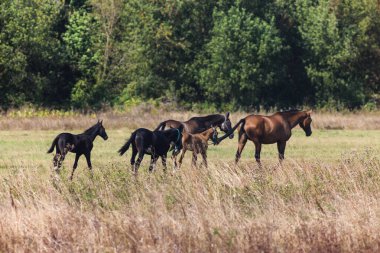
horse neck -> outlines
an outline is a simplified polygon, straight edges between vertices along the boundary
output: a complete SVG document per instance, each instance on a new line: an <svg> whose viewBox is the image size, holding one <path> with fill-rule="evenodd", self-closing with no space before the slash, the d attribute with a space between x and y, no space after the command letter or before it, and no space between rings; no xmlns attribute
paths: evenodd
<svg viewBox="0 0 380 253"><path fill-rule="evenodd" d="M293 128L299 124L305 117L305 116L303 111L298 111L300 112L296 112L287 117L287 120L291 128Z"/></svg>
<svg viewBox="0 0 380 253"><path fill-rule="evenodd" d="M217 116L214 119L210 120L211 125L215 126L218 125L218 126L222 124L226 119L225 116L218 114L214 116Z"/></svg>
<svg viewBox="0 0 380 253"><path fill-rule="evenodd" d="M171 141L175 141L176 139L177 137L178 139L178 131L173 132L171 128L170 130L167 130L169 131L163 133L167 139L169 139Z"/></svg>
<svg viewBox="0 0 380 253"><path fill-rule="evenodd" d="M94 141L98 134L98 128L95 126L94 126L90 128L85 131L84 134L85 134L90 137L91 141Z"/></svg>
<svg viewBox="0 0 380 253"><path fill-rule="evenodd" d="M212 128L209 129L199 134L206 140L209 140L211 137L214 131L214 129Z"/></svg>

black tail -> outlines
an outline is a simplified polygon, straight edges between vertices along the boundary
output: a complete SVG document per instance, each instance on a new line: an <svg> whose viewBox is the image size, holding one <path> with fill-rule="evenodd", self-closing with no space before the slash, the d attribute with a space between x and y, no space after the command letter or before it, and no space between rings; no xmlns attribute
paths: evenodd
<svg viewBox="0 0 380 253"><path fill-rule="evenodd" d="M118 151L118 152L120 155L121 157L129 148L131 143L134 141L135 137L135 133L132 133L131 137L129 139Z"/></svg>
<svg viewBox="0 0 380 253"><path fill-rule="evenodd" d="M232 134L236 129L237 127L238 129L239 125L243 124L244 126L245 122L245 118L243 119L242 119L227 133L223 136L217 139L217 143L219 143L226 138Z"/></svg>
<svg viewBox="0 0 380 253"><path fill-rule="evenodd" d="M52 153L53 152L55 147L56 147L59 137L58 135L53 141L51 145L51 146L47 152L48 153Z"/></svg>
<svg viewBox="0 0 380 253"><path fill-rule="evenodd" d="M155 131L161 131L165 129L166 125L166 121L161 122L159 125L158 125L156 129L153 130Z"/></svg>

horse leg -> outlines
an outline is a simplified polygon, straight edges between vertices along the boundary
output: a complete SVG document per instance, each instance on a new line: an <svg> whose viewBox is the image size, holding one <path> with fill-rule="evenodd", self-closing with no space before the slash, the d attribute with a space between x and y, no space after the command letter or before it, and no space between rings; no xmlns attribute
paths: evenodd
<svg viewBox="0 0 380 253"><path fill-rule="evenodd" d="M70 180L73 180L73 176L76 169L78 165L78 161L81 155L82 154L76 154L75 159L75 160L72 171L70 178Z"/></svg>
<svg viewBox="0 0 380 253"><path fill-rule="evenodd" d="M207 168L208 168L207 158L207 154L205 150L204 149L201 153L203 161L204 166Z"/></svg>
<svg viewBox="0 0 380 253"><path fill-rule="evenodd" d="M186 150L184 147L181 152L181 155L179 159L179 167L181 167L182 163L182 161L184 157Z"/></svg>
<svg viewBox="0 0 380 253"><path fill-rule="evenodd" d="M132 149L132 155L130 161L130 162L132 166L133 167L135 163L135 159L138 153L138 152L135 146L133 144Z"/></svg>
<svg viewBox="0 0 380 253"><path fill-rule="evenodd" d="M68 150L65 146L65 148L63 148L63 152L61 149L61 153L59 158L58 163L57 171L59 171L59 170L62 166L63 160L64 162L65 157L68 152Z"/></svg>
<svg viewBox="0 0 380 253"><path fill-rule="evenodd" d="M247 142L248 138L246 134L244 133L240 134L239 133L239 137L238 148L236 154L235 160L235 164L237 164L241 156L241 154Z"/></svg>
<svg viewBox="0 0 380 253"><path fill-rule="evenodd" d="M153 155L151 157L151 162L149 168L149 172L152 172L155 166L156 162L158 158L157 156Z"/></svg>
<svg viewBox="0 0 380 253"><path fill-rule="evenodd" d="M192 158L192 167L195 167L196 169L197 155L195 151L193 151Z"/></svg>
<svg viewBox="0 0 380 253"><path fill-rule="evenodd" d="M279 157L280 165L284 159L284 151L285 153L286 142L284 141L281 142L280 140L278 143L277 141L277 146L279 154Z"/></svg>
<svg viewBox="0 0 380 253"><path fill-rule="evenodd" d="M137 174L139 167L142 161L144 156L144 152L142 151L141 150L138 154L138 158L135 164L134 169L134 173Z"/></svg>
<svg viewBox="0 0 380 253"><path fill-rule="evenodd" d="M166 164L167 157L168 156L165 155L161 156L162 162L162 164L164 168L164 172L166 172L167 168L167 162Z"/></svg>
<svg viewBox="0 0 380 253"><path fill-rule="evenodd" d="M53 159L53 163L54 169L57 173L59 170L58 165L60 157L61 156L60 153L56 153Z"/></svg>
<svg viewBox="0 0 380 253"><path fill-rule="evenodd" d="M255 157L257 164L258 162L259 168L263 168L262 167L260 159L261 147L262 146L260 142L256 141L255 143L254 141L255 147Z"/></svg>
<svg viewBox="0 0 380 253"><path fill-rule="evenodd" d="M88 168L91 174L91 177L93 177L93 173L91 161L91 153L89 152L85 154L85 155L87 162Z"/></svg>

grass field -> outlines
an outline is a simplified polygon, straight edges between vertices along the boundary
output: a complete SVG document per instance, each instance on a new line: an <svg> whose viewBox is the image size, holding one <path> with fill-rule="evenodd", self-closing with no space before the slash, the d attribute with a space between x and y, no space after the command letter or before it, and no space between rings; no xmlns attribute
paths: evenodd
<svg viewBox="0 0 380 253"><path fill-rule="evenodd" d="M227 140L209 148L209 169L190 169L190 154L186 154L184 167L174 172L170 164L168 173L163 173L160 162L152 175L147 172L149 157L145 158L138 177L133 176L129 165L130 151L125 158L115 153L128 137L132 129L126 128L114 123L107 131L109 138L106 142L98 137L94 144L93 156L94 177L90 179L84 157L80 161L73 182L67 180L75 157L71 154L66 158L60 178L52 177L51 168L52 154L45 154L58 130L37 130L49 128L49 118L44 118L47 127L33 127L29 130L0 130L0 252L207 252L372 252L380 250L380 130L370 130L378 127L351 127L347 130L327 129L316 122L312 137L307 137L297 128L287 146L283 167L278 167L276 145L264 145L262 152L263 170L258 168L253 159L254 146L251 142L246 145L240 165L235 166L233 162L238 140ZM76 126L68 125L71 132L81 132ZM19 119L0 119L0 125L9 122ZM44 124L37 119L34 124ZM333 125L324 118L326 125Z"/></svg>

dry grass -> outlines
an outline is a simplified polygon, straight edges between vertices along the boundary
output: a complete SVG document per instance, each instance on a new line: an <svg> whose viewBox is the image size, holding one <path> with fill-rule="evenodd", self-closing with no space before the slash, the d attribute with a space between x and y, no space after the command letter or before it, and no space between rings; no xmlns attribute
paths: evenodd
<svg viewBox="0 0 380 253"><path fill-rule="evenodd" d="M27 251L36 252L227 252L372 252L380 250L380 164L380 160L371 151L347 155L339 164L331 165L320 162L310 163L298 163L289 161L280 169L273 164L261 171L246 164L238 167L225 163L213 163L209 169L193 170L187 168L166 175L160 171L150 174L142 172L137 179L122 167L112 164L102 168L91 181L86 174L71 183L66 180L66 174L59 180L49 178L49 173L41 174L38 167L17 166L12 173L4 178L0 186L0 251L9 252Z"/></svg>
<svg viewBox="0 0 380 253"><path fill-rule="evenodd" d="M166 118L186 119L194 114L188 113L167 113L151 108L137 108L125 113L108 112L99 114L104 119L109 137L108 141L96 139L93 153L94 179L90 178L85 166L85 161L81 159L73 183L68 180L73 159L72 155L67 157L60 178L51 177L51 155L44 154L54 136L63 129L82 129L93 123L96 117L92 115L74 115L39 117L0 117L0 129L12 129L0 132L0 252L376 252L380 251L380 147L377 141L380 131L370 131L366 129L380 129L379 125L372 127L378 118L378 113L359 115L360 123L354 118L355 114L315 114L314 119L314 132L312 137L308 138L297 128L287 146L286 159L281 169L277 164L275 144L263 147L262 160L264 167L261 171L253 161L252 144L248 144L239 167L232 164L237 140L227 140L218 146L209 148L209 169L191 170L189 154L181 170L164 174L160 165L153 174L146 173L149 158L145 158L138 177L134 177L124 158L118 157L116 151L135 127L145 126L151 128ZM14 131L18 129L58 129L50 131ZM318 130L329 128L341 128L342 124L346 128L363 130ZM246 114L236 113L232 116L235 122Z"/></svg>
<svg viewBox="0 0 380 253"><path fill-rule="evenodd" d="M135 107L123 112L117 111L109 111L85 114L73 112L65 113L58 113L46 111L39 112L33 111L11 111L7 114L0 116L0 130L61 130L84 129L95 123L97 119L103 119L108 129L119 129L123 127L134 129L142 126L148 128L153 129L161 122L168 119L174 119L183 121L200 114L184 111L167 111L148 105L144 105ZM320 113L316 112L313 116L314 121L312 126L316 129L349 129L376 130L380 130L380 111L372 112L366 112L341 113L330 113L326 112ZM231 118L233 123L249 114L247 113L237 112L232 114Z"/></svg>

